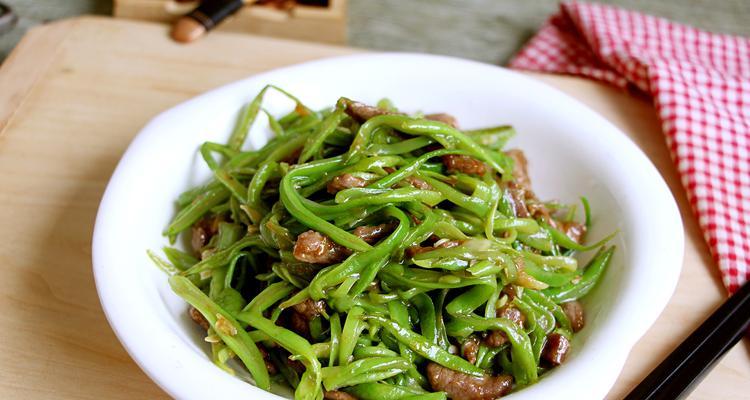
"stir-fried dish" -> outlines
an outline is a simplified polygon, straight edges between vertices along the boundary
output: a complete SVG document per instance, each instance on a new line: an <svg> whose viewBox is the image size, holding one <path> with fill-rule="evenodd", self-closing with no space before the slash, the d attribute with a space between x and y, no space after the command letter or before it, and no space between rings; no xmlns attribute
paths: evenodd
<svg viewBox="0 0 750 400"><path fill-rule="evenodd" d="M343 97L331 108L316 112L278 87L268 86L241 111L239 121L227 144L207 142L199 149L214 178L208 184L186 191L177 200L178 212L164 233L174 242L183 236L188 251L164 247L165 260L150 252L152 259L170 274L170 287L189 304L189 316L204 330L214 364L230 373L236 372L226 364L233 358L248 370L257 386L268 391L273 383L286 384L295 389L295 399L392 399L413 398L473 400L497 398L536 382L542 374L564 363L574 334L584 327L584 312L578 300L596 286L615 250L605 245L609 237L589 246L582 244L590 223L589 203L583 197L577 217L577 207L539 200L532 190L523 152L503 147L514 132L510 125L464 131L450 114L404 114L385 99L373 107ZM278 120L263 108L263 95L272 90L287 95L297 106ZM266 119L274 136L259 150L242 149L250 129L258 117ZM585 265L579 265L574 254L599 249Z"/></svg>

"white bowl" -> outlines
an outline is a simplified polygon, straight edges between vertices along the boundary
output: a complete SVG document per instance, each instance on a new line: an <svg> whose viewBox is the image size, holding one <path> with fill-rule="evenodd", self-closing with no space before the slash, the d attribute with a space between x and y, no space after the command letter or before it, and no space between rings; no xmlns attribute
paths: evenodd
<svg viewBox="0 0 750 400"><path fill-rule="evenodd" d="M315 109L331 105L342 95L369 103L388 96L402 110L452 113L465 128L511 123L519 133L510 146L523 148L529 158L532 181L540 198L575 202L582 194L591 201L594 226L588 237L598 238L618 228L616 255L601 283L585 300L587 327L576 336L569 360L532 386L507 397L513 400L545 398L568 399L603 398L617 378L633 345L649 328L666 305L676 285L682 264L684 236L678 209L665 183L647 157L616 127L579 102L539 82L498 67L453 58L410 54L375 54L326 59L271 71L208 92L156 116L134 139L113 174L99 208L93 240L93 262L97 288L105 313L117 336L140 367L170 395L183 399L234 398L277 398L247 383L247 375L233 377L211 364L199 331L186 315L186 304L169 290L166 276L147 259L146 249L158 250L168 242L160 233L174 214L173 201L186 188L205 182L209 175L196 150L203 141L226 141L241 107L269 82L287 89ZM261 146L267 138L267 129L261 124L251 133L251 146ZM291 106L280 97L270 96L267 108L280 114Z"/></svg>

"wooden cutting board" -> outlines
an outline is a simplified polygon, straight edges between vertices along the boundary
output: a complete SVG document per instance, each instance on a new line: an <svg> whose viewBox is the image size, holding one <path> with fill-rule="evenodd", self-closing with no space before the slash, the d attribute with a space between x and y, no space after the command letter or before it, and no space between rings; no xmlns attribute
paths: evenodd
<svg viewBox="0 0 750 400"><path fill-rule="evenodd" d="M170 107L211 88L276 67L324 57L354 53L352 49L217 32L190 46L177 45L167 39L167 27L155 24L85 16L32 29L0 69L0 277L0 399L25 398L128 399L163 398L167 397L130 359L107 324L95 291L90 262L90 243L97 205L110 175L129 141L150 118ZM684 267L678 289L662 316L635 348L609 397L618 400L724 300L725 294L668 155L654 111L647 100L635 98L606 86L575 78L533 75L583 101L618 125L646 152L669 184L681 208L687 238ZM741 399L750 394L750 356L746 342L733 349L694 392L691 399Z"/></svg>

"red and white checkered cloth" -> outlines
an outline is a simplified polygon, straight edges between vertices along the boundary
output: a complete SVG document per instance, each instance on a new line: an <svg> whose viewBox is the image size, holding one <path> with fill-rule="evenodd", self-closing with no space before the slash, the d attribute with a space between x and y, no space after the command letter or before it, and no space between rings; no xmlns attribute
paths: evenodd
<svg viewBox="0 0 750 400"><path fill-rule="evenodd" d="M707 32L659 18L610 6L590 3L566 2L543 26L540 31L509 63L511 68L578 75L604 81L623 88L633 87L651 95L661 120L667 143L705 237L721 271L725 285L731 294L743 283L750 279L750 39Z"/></svg>

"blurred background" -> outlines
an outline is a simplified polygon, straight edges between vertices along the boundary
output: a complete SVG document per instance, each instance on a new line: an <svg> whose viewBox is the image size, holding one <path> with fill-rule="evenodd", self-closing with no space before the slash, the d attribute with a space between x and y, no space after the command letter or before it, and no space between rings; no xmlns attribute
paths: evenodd
<svg viewBox="0 0 750 400"><path fill-rule="evenodd" d="M265 5L266 10L243 11L221 29L255 33L340 44L380 50L415 51L459 56L501 65L533 34L547 17L557 9L557 0L332 0L330 6L336 10L327 11L291 12L290 1L265 1L278 4ZM188 5L184 0L0 0L12 9L17 19L13 26L0 31L0 54L0 61L6 57L28 28L48 21L85 14L110 15L138 19L165 21L172 19ZM750 0L599 0L603 3L611 3L665 17L711 31L750 36Z"/></svg>

